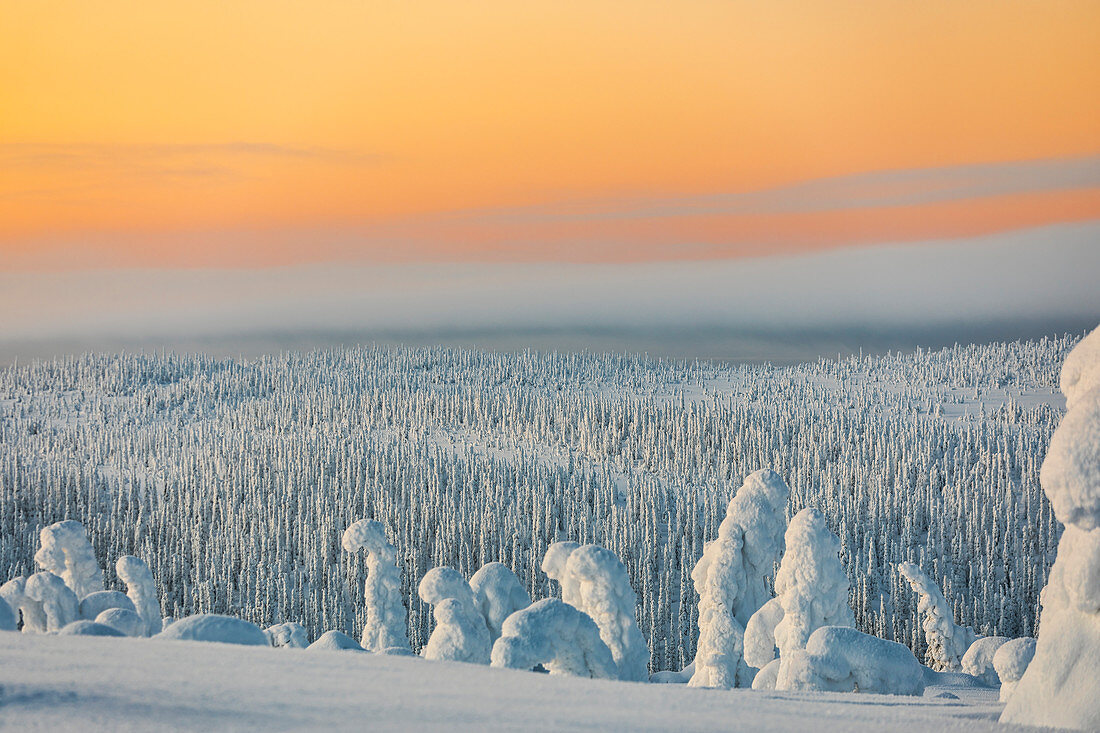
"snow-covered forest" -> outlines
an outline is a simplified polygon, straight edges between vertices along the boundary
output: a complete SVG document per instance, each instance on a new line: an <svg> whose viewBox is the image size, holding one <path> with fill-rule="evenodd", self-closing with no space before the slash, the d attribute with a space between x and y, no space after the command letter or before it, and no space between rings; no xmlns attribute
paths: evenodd
<svg viewBox="0 0 1100 733"><path fill-rule="evenodd" d="M341 550L343 531L363 516L382 522L396 551L411 648L424 648L435 625L417 586L432 567L450 566L467 578L494 560L513 570L532 599L554 595L540 563L556 540L600 544L622 559L637 597L637 623L650 648L649 671L681 669L694 660L699 631L692 569L719 528L735 490L758 468L773 468L790 486L786 520L813 506L838 537L857 629L905 644L923 661L928 653L915 593L895 565L911 561L939 585L954 621L981 634L1016 638L1035 635L1039 601L1062 529L1039 485L1039 467L1065 406L1055 388L1060 364L1078 338L1068 337L778 367L654 361L638 356L578 354L500 354L466 350L359 348L305 353L247 361L167 354L88 356L9 367L0 377L0 579L32 574L42 527L74 518L85 526L110 588L124 589L112 559L133 554L148 561L166 614L179 618L204 611L238 616L266 627L288 620L305 624L310 638L335 628L357 636L368 620L361 599L368 558Z"/></svg>

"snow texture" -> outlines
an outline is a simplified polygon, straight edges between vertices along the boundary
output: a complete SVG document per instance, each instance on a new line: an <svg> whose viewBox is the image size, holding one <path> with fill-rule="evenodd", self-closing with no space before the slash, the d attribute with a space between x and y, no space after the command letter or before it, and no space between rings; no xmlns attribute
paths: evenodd
<svg viewBox="0 0 1100 733"><path fill-rule="evenodd" d="M575 607L580 607L581 601L577 579L570 576L567 570L568 559L573 552L580 547L580 543L569 541L559 541L550 545L546 551L541 564L542 571L552 580L558 582L562 593L562 600L566 603Z"/></svg>
<svg viewBox="0 0 1100 733"><path fill-rule="evenodd" d="M432 605L436 626L422 652L425 659L489 664L492 647L486 621L479 608L470 585L455 569L440 566L427 572L419 584L418 593L423 601Z"/></svg>
<svg viewBox="0 0 1100 733"><path fill-rule="evenodd" d="M132 610L121 608L109 608L98 615L94 620L98 624L113 628L126 636L137 637L143 637L147 635L147 628L145 620Z"/></svg>
<svg viewBox="0 0 1100 733"><path fill-rule="evenodd" d="M396 549L387 539L384 525L380 522L364 519L356 522L346 529L342 538L342 547L346 552L355 553L362 548L366 550L367 576L364 587L364 600L368 611L361 638L361 646L368 651L379 652L389 647L409 648L406 626L406 609L403 601L400 571L396 565L397 555Z"/></svg>
<svg viewBox="0 0 1100 733"><path fill-rule="evenodd" d="M145 622L144 636L152 636L164 630L161 606L153 576L145 561L133 555L124 555L116 561L116 572L120 580L127 585L127 594L137 612Z"/></svg>
<svg viewBox="0 0 1100 733"><path fill-rule="evenodd" d="M31 598L26 593L26 577L18 576L8 581L0 587L0 596L21 619L23 633L40 633L46 631L47 622L42 603Z"/></svg>
<svg viewBox="0 0 1100 733"><path fill-rule="evenodd" d="M1008 637L996 636L977 638L967 650L961 661L961 672L979 678L986 686L997 687L1002 683L994 666L994 657L999 648L1009 641Z"/></svg>
<svg viewBox="0 0 1100 733"><path fill-rule="evenodd" d="M743 657L744 629L754 613L770 599L765 581L772 573L784 546L785 512L790 490L784 480L774 470L762 469L748 476L729 504L715 540L705 543L703 554L692 571L692 580L699 597L699 638L695 660L695 672L689 682L690 686L725 688L751 685L755 671Z"/></svg>
<svg viewBox="0 0 1100 733"><path fill-rule="evenodd" d="M77 596L61 577L49 571L43 571L33 575L26 580L25 591L28 598L41 604L46 619L45 632L57 631L80 618Z"/></svg>
<svg viewBox="0 0 1100 733"><path fill-rule="evenodd" d="M777 657L760 669L754 677L752 685L752 690L775 690L780 667L780 661Z"/></svg>
<svg viewBox="0 0 1100 733"><path fill-rule="evenodd" d="M1035 654L1037 641L1029 636L1008 641L999 648L993 658L993 665L1000 680L1000 700L1005 703L1010 699L1017 685L1029 666Z"/></svg>
<svg viewBox="0 0 1100 733"><path fill-rule="evenodd" d="M214 614L197 614L180 619L154 637L161 640L211 642L255 646L270 646L267 636L258 626L238 618Z"/></svg>
<svg viewBox="0 0 1100 733"><path fill-rule="evenodd" d="M610 650L617 667L620 679L630 681L644 681L648 679L649 648L636 622L635 613L637 599L625 567L614 553L598 545L588 544L575 549L568 557L566 573L576 588L579 602L577 608L594 620L599 628L601 638Z"/></svg>
<svg viewBox="0 0 1100 733"><path fill-rule="evenodd" d="M1078 344L1065 360L1061 381L1069 409L1053 436L1039 475L1041 482L1059 520L1066 525L1059 543L1057 556L1041 595L1042 612L1034 656L1008 696L1001 720L1005 722L1100 731L1100 677L1095 673L1100 653L1100 455L1100 390L1097 386L1097 373L1100 368L1100 327ZM1007 657L1015 647L1004 658L1006 678L1017 672Z"/></svg>
<svg viewBox="0 0 1100 733"><path fill-rule="evenodd" d="M94 621L101 613L109 609L118 608L136 612L136 608L130 598L124 593L114 590L105 590L92 593L80 600L80 618Z"/></svg>
<svg viewBox="0 0 1100 733"><path fill-rule="evenodd" d="M18 631L18 618L17 614L2 596L0 599L0 631Z"/></svg>
<svg viewBox="0 0 1100 733"><path fill-rule="evenodd" d="M502 635L492 648L492 666L526 670L531 670L540 665L554 675L567 675L592 678L617 679L619 674L611 652L601 638L599 628L589 616L573 606L555 598L547 598L509 616L502 626Z"/></svg>
<svg viewBox="0 0 1100 733"><path fill-rule="evenodd" d="M781 601L777 598L772 598L753 614L745 628L744 641L744 660L751 666L761 670L777 658L777 649L775 643L775 628L782 619L784 614Z"/></svg>
<svg viewBox="0 0 1100 733"><path fill-rule="evenodd" d="M807 507L793 517L785 535L786 550L775 583L775 590L785 613L774 630L781 663L777 679L777 689L784 689L785 680L795 681L794 673L785 672L784 668L793 660L795 651L804 649L811 635L819 628L833 626L854 627L854 619L848 604L848 579L839 557L840 541L829 529L823 515L815 508Z"/></svg>
<svg viewBox="0 0 1100 733"><path fill-rule="evenodd" d="M350 637L342 632L335 630L330 630L325 632L315 641L307 647L307 650L316 651L340 651L344 650L355 651L365 651L360 644Z"/></svg>
<svg viewBox="0 0 1100 733"><path fill-rule="evenodd" d="M531 604L531 597L513 572L506 566L498 562L490 562L479 569L471 578L469 584L474 593L476 603L484 618L490 634L490 643L494 642L500 637L502 624L506 618L516 611L521 610Z"/></svg>
<svg viewBox="0 0 1100 733"><path fill-rule="evenodd" d="M776 689L785 690L850 692L854 691L898 695L922 695L925 686L923 668L905 645L864 634L850 627L826 626L817 629L812 633L804 649L796 649L785 653L779 667Z"/></svg>
<svg viewBox="0 0 1100 733"><path fill-rule="evenodd" d="M962 659L977 637L972 629L956 625L953 619L951 609L937 584L916 564L908 562L898 563L898 570L919 596L918 607L928 647L927 653L929 664L933 670L954 672L963 671Z"/></svg>
<svg viewBox="0 0 1100 733"><path fill-rule="evenodd" d="M286 622L279 624L273 625L264 630L271 646L279 648L283 647L292 648L307 648L309 644L307 630L298 622Z"/></svg>
<svg viewBox="0 0 1100 733"><path fill-rule="evenodd" d="M43 569L60 577L77 596L78 600L90 594L104 589L102 572L97 562L94 551L86 535L84 526L75 520L65 520L43 528L40 533L40 546L34 557L36 563Z"/></svg>
<svg viewBox="0 0 1100 733"><path fill-rule="evenodd" d="M111 637L124 637L127 635L113 627L93 621L81 619L68 624L59 630L57 634L61 636L88 636Z"/></svg>

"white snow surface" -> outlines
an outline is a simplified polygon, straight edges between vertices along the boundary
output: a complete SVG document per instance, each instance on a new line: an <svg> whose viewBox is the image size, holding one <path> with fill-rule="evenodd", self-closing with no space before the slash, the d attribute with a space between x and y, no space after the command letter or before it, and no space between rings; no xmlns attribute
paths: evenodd
<svg viewBox="0 0 1100 733"><path fill-rule="evenodd" d="M950 688L961 700L871 695L698 690L679 685L647 685L553 676L453 663L428 663L414 658L180 642L168 643L155 639L68 637L0 633L1 681L4 724L18 731L204 731L361 730L368 721L372 730L511 731L536 723L541 730L713 731L718 730L802 731L812 719L815 733L937 730L973 733L1022 730L994 723L1001 707L995 691Z"/></svg>

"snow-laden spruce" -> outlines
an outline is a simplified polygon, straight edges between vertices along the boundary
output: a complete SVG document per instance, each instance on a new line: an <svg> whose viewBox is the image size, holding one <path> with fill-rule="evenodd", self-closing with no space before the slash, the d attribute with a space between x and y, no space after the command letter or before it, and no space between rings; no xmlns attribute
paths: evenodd
<svg viewBox="0 0 1100 733"><path fill-rule="evenodd" d="M1061 374L1061 385L1069 410L1052 437L1039 477L1058 519L1065 524L1048 582L1042 593L1042 614L1034 656L1009 696L1000 720L1018 724L1100 730L1100 675L1095 674L1100 653L1100 327L1080 343L1067 358Z"/></svg>
<svg viewBox="0 0 1100 733"><path fill-rule="evenodd" d="M781 600L777 597L771 599L753 614L745 628L743 656L747 664L758 669L763 669L777 658L777 648L775 642L775 628L783 618L784 612ZM752 684L756 687L756 678Z"/></svg>
<svg viewBox="0 0 1100 733"><path fill-rule="evenodd" d="M810 636L819 628L833 626L854 627L854 619L848 603L849 582L839 556L840 541L829 528L823 515L815 508L807 507L793 517L785 534L786 549L775 582L775 589L784 613L775 628L775 641L779 651L779 666L777 672L777 689L786 689L785 684L796 684L795 672L786 670L797 650L805 649Z"/></svg>
<svg viewBox="0 0 1100 733"><path fill-rule="evenodd" d="M825 626L816 629L810 636L804 648L789 650L781 658L776 688L784 690L854 692L905 695L921 695L924 689L924 670L908 648L903 645L868 635L849 627Z"/></svg>
<svg viewBox="0 0 1100 733"><path fill-rule="evenodd" d="M367 576L364 587L364 597L367 613L360 643L364 649L378 653L392 647L409 648L406 626L406 608L403 600L400 571L396 565L397 555L396 549L386 536L385 527L381 522L364 519L356 522L347 528L342 537L342 547L346 552L356 553L361 549L366 550Z"/></svg>
<svg viewBox="0 0 1100 733"><path fill-rule="evenodd" d="M46 631L47 619L41 602L34 600L26 594L26 586L27 578L18 575L0 586L0 598L6 601L13 611L19 617L23 633L40 633Z"/></svg>
<svg viewBox="0 0 1100 733"><path fill-rule="evenodd" d="M94 551L81 523L73 520L65 520L43 528L40 533L40 546L34 557L35 561L41 568L62 578L65 583L76 595L78 600L92 593L104 590L102 571L99 566Z"/></svg>
<svg viewBox="0 0 1100 733"><path fill-rule="evenodd" d="M116 561L116 572L120 580L127 585L127 595L133 605L134 609L145 622L145 636L153 636L163 630L163 619L161 607L153 575L144 560L133 555L124 555Z"/></svg>
<svg viewBox="0 0 1100 733"><path fill-rule="evenodd" d="M620 679L630 681L644 681L648 679L649 648L645 639L638 627L635 616L637 597L631 586L626 569L614 553L600 546L589 544L576 548L568 557L566 574L575 585L578 603L577 608L594 620L599 628L601 638L610 650L617 667Z"/></svg>
<svg viewBox="0 0 1100 733"><path fill-rule="evenodd" d="M238 618L215 614L196 614L176 621L163 631L156 635L155 639L164 640L210 642L256 646L269 646L268 638L258 626Z"/></svg>
<svg viewBox="0 0 1100 733"><path fill-rule="evenodd" d="M963 656L961 662L961 672L976 677L989 687L999 687L1001 681L994 665L994 657L1000 647L1010 640L1006 637L996 636L978 638L972 643Z"/></svg>
<svg viewBox="0 0 1100 733"><path fill-rule="evenodd" d="M39 630L49 632L57 631L80 618L79 603L76 595L60 576L48 571L43 571L34 574L27 579L24 592L29 599L39 603L45 616L45 628Z"/></svg>
<svg viewBox="0 0 1100 733"><path fill-rule="evenodd" d="M513 613L530 605L532 601L530 596L513 572L501 562L490 562L483 566L471 577L469 584L474 593L476 603L484 618L490 634L491 644L500 637L502 625L505 619Z"/></svg>
<svg viewBox="0 0 1100 733"><path fill-rule="evenodd" d="M1030 637L1009 640L998 648L993 658L993 665L1000 683L1000 700L1005 703L1010 699L1018 684L1034 657L1037 644L1035 639Z"/></svg>
<svg viewBox="0 0 1100 733"><path fill-rule="evenodd" d="M918 612L922 618L922 623L928 648L927 657L929 665L934 671L963 672L962 659L977 637L974 631L968 627L959 626L954 622L951 609L937 584L916 563L904 562L897 565L898 572L907 580L918 595Z"/></svg>
<svg viewBox="0 0 1100 733"><path fill-rule="evenodd" d="M692 570L692 580L699 597L699 639L694 662L694 673L689 682L690 686L725 688L751 685L755 670L744 660L743 649L745 628L752 615L771 598L766 584L783 549L786 507L790 489L774 470L762 469L748 476L728 505L716 539L705 544L702 556Z"/></svg>
<svg viewBox="0 0 1100 733"><path fill-rule="evenodd" d="M541 563L541 568L548 578L557 582L561 590L563 602L578 608L583 604L580 596L578 579L570 575L568 571L568 560L572 553L580 547L580 543L569 541L558 541L548 546Z"/></svg>
<svg viewBox="0 0 1100 733"><path fill-rule="evenodd" d="M479 608L469 583L454 569L447 567L431 569L422 579L418 587L418 593L424 602L432 605L436 626L422 652L424 658L433 660L466 662L480 664L490 664L491 643L486 621Z"/></svg>
<svg viewBox="0 0 1100 733"><path fill-rule="evenodd" d="M299 622L286 622L275 624L263 630L268 638L270 645L277 648L307 648L309 644L307 631Z"/></svg>
<svg viewBox="0 0 1100 733"><path fill-rule="evenodd" d="M539 666L553 674L609 679L616 679L619 675L611 652L603 641L596 623L585 613L556 598L548 598L534 603L508 617L502 627L502 635L495 643L492 650L492 666L516 669L531 670Z"/></svg>

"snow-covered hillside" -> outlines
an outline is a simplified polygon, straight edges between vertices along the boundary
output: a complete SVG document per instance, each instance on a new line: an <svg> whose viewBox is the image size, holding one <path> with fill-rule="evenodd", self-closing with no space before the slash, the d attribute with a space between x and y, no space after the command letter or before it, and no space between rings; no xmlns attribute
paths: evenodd
<svg viewBox="0 0 1100 733"><path fill-rule="evenodd" d="M817 731L993 731L1008 733L1016 728L995 723L1001 709L996 690L929 687L924 697L708 690L676 685L654 685L554 676L474 665L341 651L312 651L187 642L0 633L0 720L13 730L30 731L389 730L571 730L704 731L727 730L787 731L813 729ZM947 692L960 699L936 697Z"/></svg>
<svg viewBox="0 0 1100 733"><path fill-rule="evenodd" d="M341 552L340 534L364 516L384 522L397 549L412 648L425 646L432 610L416 593L417 582L434 566L452 566L466 577L493 560L511 568L534 599L552 595L538 563L556 539L601 544L622 559L638 598L637 623L651 645L650 670L680 669L694 658L699 625L691 571L745 476L762 467L774 468L791 487L786 517L814 505L839 538L857 628L904 643L924 660L926 643L916 612L917 598L893 564L914 561L939 584L956 621L982 633L1014 637L1034 635L1038 602L1061 530L1038 484L1039 465L1064 406L1053 387L1061 360L1076 338L1063 338L782 367L670 363L623 355L501 354L461 350L357 348L239 361L167 354L91 356L0 369L0 579L29 574L40 528L65 518L83 522L100 560L131 554L147 558L170 616L212 611L243 617L262 625L301 620L313 638L326 629L361 630L364 559ZM107 587L120 587L108 566Z"/></svg>

